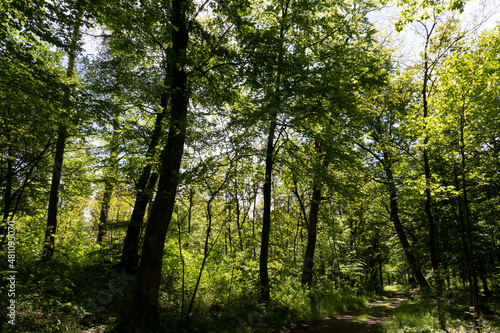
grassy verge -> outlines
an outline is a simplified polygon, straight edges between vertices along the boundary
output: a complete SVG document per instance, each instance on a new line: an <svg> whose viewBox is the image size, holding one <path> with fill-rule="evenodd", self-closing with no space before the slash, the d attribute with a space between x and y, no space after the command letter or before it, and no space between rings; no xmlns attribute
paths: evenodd
<svg viewBox="0 0 500 333"><path fill-rule="evenodd" d="M386 333L417 332L421 333L444 332L439 326L437 317L436 302L430 299L416 298L417 299L407 300L401 304L398 308L394 310L391 320L383 324L382 332ZM447 315L448 321L448 332L455 333L476 332L472 318L465 308L448 304L447 310L450 311ZM497 322L482 318L479 320L480 330L483 333L495 333L500 332L500 327Z"/></svg>

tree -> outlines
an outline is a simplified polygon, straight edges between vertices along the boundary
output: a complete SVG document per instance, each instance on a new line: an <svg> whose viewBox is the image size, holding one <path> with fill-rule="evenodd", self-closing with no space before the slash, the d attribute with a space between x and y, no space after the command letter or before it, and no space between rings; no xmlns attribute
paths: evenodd
<svg viewBox="0 0 500 333"><path fill-rule="evenodd" d="M98 225L97 243L102 243L104 237L107 231L109 223L109 217L110 205L114 187L117 181L116 176L118 165L118 143L120 128L119 114L115 114L113 119L111 139L110 138L109 157L107 165L105 166L103 178L104 188L102 193L101 208Z"/></svg>
<svg viewBox="0 0 500 333"><path fill-rule="evenodd" d="M321 192L322 193L320 177L316 172L315 174L312 189L310 208L308 218L303 212L306 226L307 226L307 242L303 264L301 281L303 285L307 285L309 289L313 281L313 272L314 258L317 239L317 231L320 202L322 198ZM328 161L326 155L323 158L323 166L325 169L328 165ZM318 143L316 141L315 146L317 152L321 154L321 149ZM300 201L300 197L297 192L297 197Z"/></svg>
<svg viewBox="0 0 500 333"><path fill-rule="evenodd" d="M415 97L416 90L413 83L403 75L390 82L381 95L374 98L372 102L374 114L366 120L368 136L374 145L358 142L357 145L368 152L381 166L385 176L382 180L386 185L389 197L390 218L394 226L408 263L416 281L427 292L431 292L431 286L422 271L421 265L417 260L408 239L404 224L401 221L399 204L398 183L394 175L394 164L399 160L395 156L406 153L414 143L412 139L401 130L405 125L405 118L410 110L412 101Z"/></svg>
<svg viewBox="0 0 500 333"><path fill-rule="evenodd" d="M128 2L119 7L110 6L103 9L98 16L98 20L103 26L104 32L99 36L103 38L99 53L89 65L88 77L94 93L98 93L103 107L110 110L108 117L113 118L117 116L126 119L119 136L128 141L130 146L136 145L140 146L140 151L130 151L126 153L129 161L130 177L135 184L135 199L122 250L121 261L115 266L119 270L123 267L128 274L135 274L138 266L140 238L147 207L153 196L158 181L158 157L161 143L165 136L164 131L168 112L170 75L167 64L169 55L168 46L169 38L159 38L150 32L168 25L168 18L155 11L136 12L137 17L141 15L136 21L123 24L132 10L133 2ZM108 126L106 122L100 126ZM142 5L147 8L147 2ZM119 109L118 115L114 110Z"/></svg>
<svg viewBox="0 0 500 333"><path fill-rule="evenodd" d="M146 228L140 266L130 312L132 327L154 327L158 322L158 302L164 242L168 227L173 211L183 151L187 125L187 114L189 99L189 90L186 69L186 54L189 37L187 15L187 8L188 2L184 0L173 0L172 5L172 63L168 66L172 68L170 90L170 121L167 142L161 154L161 168L157 192Z"/></svg>
<svg viewBox="0 0 500 333"><path fill-rule="evenodd" d="M173 0L169 18L170 22L169 29L170 36L158 36L162 38L169 38L172 42L167 61L165 65L169 70L168 84L169 110L169 127L166 141L160 156L160 166L158 186L145 231L142 251L136 286L134 291L128 319L132 330L137 328L154 327L158 325L158 301L164 245L167 231L173 213L180 173L181 164L189 122L188 113L189 102L196 87L191 86L197 81L193 78L199 73L209 84L213 84L209 75L212 70L227 65L216 56L222 54L222 59L228 53L224 51L228 38L226 32L220 25L210 26L208 21L206 28L197 21L197 15L205 9L203 4L196 12L192 3L185 0ZM203 52L196 52L190 53L189 45L196 49L199 45L207 47ZM190 39L190 35L198 36L199 32L199 37ZM193 77L192 81L188 80L188 74ZM191 67L191 61L198 64ZM222 23L221 19L215 18L217 22Z"/></svg>
<svg viewBox="0 0 500 333"><path fill-rule="evenodd" d="M456 191L454 195L457 201L455 209L460 228L465 265L469 284L470 306L473 307L475 317L479 308L479 299L477 247L474 235L475 231L478 227L479 218L473 211L475 197L481 196L479 186L480 181L471 170L482 167L474 162L482 154L489 154L489 149L484 150L476 148L489 145L485 142L495 142L490 131L495 131L495 122L490 112L496 108L484 105L478 109L478 101L485 100L484 96L491 92L491 87L483 75L489 75L491 68L488 61L490 52L496 49L489 41L495 34L484 34L476 39L470 34L462 39L443 62L438 74L439 82L439 93L435 101L438 118L442 124L442 130L446 135L447 140L441 143L446 152L445 156L450 169L454 169L453 178L450 182L454 185ZM488 126L480 125L489 122ZM495 168L491 165L487 168Z"/></svg>
<svg viewBox="0 0 500 333"><path fill-rule="evenodd" d="M249 10L247 22L238 21L241 44L248 60L248 64L245 74L255 97L254 101L258 108L256 114L265 126L266 142L263 148L265 160L265 171L263 187L263 218L259 273L261 290L260 299L265 302L270 300L269 275L267 265L269 253L269 242L271 229L273 172L278 157L277 153L283 145L282 138L285 134L288 126L306 120L308 116L327 111L332 115L352 108L360 86L368 85L379 80L373 69L380 64L377 57L368 56L365 63L356 63L356 56L361 50L365 51L363 43L371 44L373 33L364 18L369 8L369 3L359 7L339 4L323 3L315 7L299 3L285 1L262 8L257 5Z"/></svg>
<svg viewBox="0 0 500 333"><path fill-rule="evenodd" d="M51 186L49 197L49 202L47 216L47 225L45 235L44 252L43 250L42 260L47 261L51 260L54 254L54 250L55 236L57 228L57 214L59 199L59 189L61 181L65 146L68 134L68 124L65 123L66 120L62 120L57 124L57 136ZM76 20L73 24L73 34L69 51L69 56L66 74L68 78L73 79L75 71L75 63L77 52L78 43L80 36L81 14L77 14ZM65 104L68 113L71 114L70 92L68 92Z"/></svg>
<svg viewBox="0 0 500 333"><path fill-rule="evenodd" d="M3 76L0 81L1 117L2 117L0 142L2 153L2 165L0 169L0 185L2 189L3 208L2 221L0 225L1 245L5 241L6 221L11 221L20 213L32 211L34 208L29 199L34 188L42 188L45 176L44 169L53 146L53 129L45 125L53 122L63 101L63 93L66 83L59 66L62 61L60 53L50 49L51 45L41 37L51 35L47 25L41 24L45 16L34 3L29 2L17 3L7 2L2 4L0 15L2 20L1 37L0 70ZM46 200L38 198L39 203Z"/></svg>

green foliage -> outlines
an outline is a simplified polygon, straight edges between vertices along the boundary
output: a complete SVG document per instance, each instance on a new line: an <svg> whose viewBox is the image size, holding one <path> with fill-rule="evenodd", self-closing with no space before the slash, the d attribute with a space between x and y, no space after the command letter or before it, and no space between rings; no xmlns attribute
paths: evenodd
<svg viewBox="0 0 500 333"><path fill-rule="evenodd" d="M397 31L400 32L404 29L407 24L417 21L425 21L434 17L438 16L444 12L454 11L459 12L463 12L466 1L462 0L448 0L444 1L432 0L406 0L402 1L397 1L396 4L398 7L402 7L399 17L395 25ZM381 3L386 4L390 3L391 1L382 0Z"/></svg>
<svg viewBox="0 0 500 333"><path fill-rule="evenodd" d="M414 299L405 301L394 311L391 320L385 323L381 331L389 333L394 332L445 332L439 328L435 301L423 298ZM449 324L449 332L471 332L477 330L470 316L461 305L459 311L456 306L452 308L453 316ZM481 332L486 332L490 333L497 332L498 327L492 326L492 323L480 318L479 323Z"/></svg>
<svg viewBox="0 0 500 333"><path fill-rule="evenodd" d="M187 136L174 212L165 244L160 289L160 315L165 331L212 332L272 332L294 322L308 322L363 307L392 283L417 297L402 304L384 328L388 332L436 332L438 327L434 302L418 295L410 267L391 219L387 166L391 167L401 223L425 278L432 281L429 247L429 232L424 209L424 191L430 187L439 240L437 250L447 287L445 298L452 332L472 330L468 290L466 229L459 216L469 214L470 231L480 288L483 331L495 331L493 318L498 315L500 182L498 158L500 152L499 87L499 28L479 34L466 33L459 18L447 20L446 10L461 10L462 1L403 1L398 28L410 22L430 20L432 28L425 54L432 70L428 122L422 122L422 62L400 70L389 48L377 41L377 33L365 16L373 7L372 2L237 1L192 3L188 9L190 41L184 60L191 94ZM136 186L144 165L151 164L153 172L161 171L159 154L148 151L157 115L171 107L168 96L172 58L170 4L151 1L90 2L86 1L0 1L0 196L4 221L15 220L16 234L18 329L27 332L69 332L112 329L130 298L134 281L111 268L119 262L123 240L137 192ZM274 114L277 127L273 140L272 223L268 263L272 302L259 304L259 250L263 220L262 183L265 171L265 133ZM44 264L40 260L57 128L64 123L69 131L62 178L54 261ZM103 34L95 55L77 59L78 76L70 80L65 73L71 26L80 15L87 24L97 21L102 31L84 30L87 34ZM313 187L321 183L312 289L300 285ZM112 184L107 230L101 244L95 242L106 184ZM423 146L430 152L430 183L426 181L421 163ZM162 130L155 152L164 147L167 130ZM0 273L7 272L7 256L0 255ZM0 286L2 305L7 301L5 286ZM194 298L193 312L187 315L190 299ZM364 311L360 321L372 314L375 309ZM165 117L161 128L168 128L170 120ZM3 322L2 332L11 328ZM0 237L6 234L3 222Z"/></svg>

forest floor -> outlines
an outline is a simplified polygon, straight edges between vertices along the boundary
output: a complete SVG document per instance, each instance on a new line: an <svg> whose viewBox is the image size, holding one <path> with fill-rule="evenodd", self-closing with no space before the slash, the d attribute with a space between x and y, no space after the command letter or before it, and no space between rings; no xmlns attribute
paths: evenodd
<svg viewBox="0 0 500 333"><path fill-rule="evenodd" d="M393 311L406 299L405 294L401 292L394 291L389 293L389 297L382 300L378 300L369 304L364 308L338 315L318 321L305 324L295 324L280 333L353 333L357 332L368 333L374 333L380 330L383 322L390 317Z"/></svg>

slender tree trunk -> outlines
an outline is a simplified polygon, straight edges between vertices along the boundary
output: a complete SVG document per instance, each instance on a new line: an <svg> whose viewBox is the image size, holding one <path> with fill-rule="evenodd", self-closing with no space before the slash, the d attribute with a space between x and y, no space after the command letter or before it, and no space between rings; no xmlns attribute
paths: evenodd
<svg viewBox="0 0 500 333"><path fill-rule="evenodd" d="M241 220L241 210L238 193L238 185L236 181L235 182L235 192L234 197L236 205L236 222L238 234L240 249L241 252L245 251L244 250L242 233L242 229L244 220L244 217L242 222Z"/></svg>
<svg viewBox="0 0 500 333"><path fill-rule="evenodd" d="M98 226L97 243L101 244L107 229L108 224L109 220L108 217L113 190L113 185L110 179L105 181L105 188L103 193L103 197L101 203L101 209Z"/></svg>
<svg viewBox="0 0 500 333"><path fill-rule="evenodd" d="M13 159L12 161L13 154L12 147L10 144L8 148L7 165L7 174L5 178L4 204L3 216L0 225L0 238L1 236L0 245L0 249L2 249L6 239L7 233L7 224L11 210L12 198L12 193L13 171ZM10 142L10 136L8 133L7 138Z"/></svg>
<svg viewBox="0 0 500 333"><path fill-rule="evenodd" d="M104 180L105 186L101 203L101 209L98 227L97 239L97 243L101 243L107 231L108 226L109 222L109 216L110 204L112 197L114 186L116 179L113 175L117 166L117 154L118 134L119 124L118 115L115 115L113 122L113 132L112 137L110 143L110 150L109 163L107 167L107 174L104 175Z"/></svg>
<svg viewBox="0 0 500 333"><path fill-rule="evenodd" d="M182 270L181 291L181 308L180 317L184 319L185 301L185 262L182 250L181 228L182 220L181 222L178 218L177 228L178 226L178 238L179 256L180 260L181 258Z"/></svg>
<svg viewBox="0 0 500 333"><path fill-rule="evenodd" d="M10 144L8 148L7 165L7 171L5 188L4 197L4 208L2 222L2 231L4 223L8 220L10 214L12 199L12 192L13 170L13 150ZM10 136L8 134L8 140L10 140ZM3 231L1 234L3 235Z"/></svg>
<svg viewBox="0 0 500 333"><path fill-rule="evenodd" d="M172 70L171 95L170 123L167 141L161 155L161 170L157 193L151 211L145 233L141 261L134 292L127 319L130 326L123 329L125 330L149 329L158 330L159 324L158 303L163 255L166 235L173 212L186 133L189 98L189 93L185 63L186 52L189 36L187 28L186 13L189 4L188 0L172 0L172 43L173 57Z"/></svg>
<svg viewBox="0 0 500 333"><path fill-rule="evenodd" d="M473 300L471 271L469 267L470 263L470 254L466 238L466 231L465 220L462 205L462 200L459 194L458 201L458 214L457 216L460 227L460 231L462 246L462 250L464 258L465 270L467 278L470 293L469 294L469 306L473 306L474 303ZM456 168L454 168L455 187L459 190L460 186Z"/></svg>
<svg viewBox="0 0 500 333"><path fill-rule="evenodd" d="M212 219L211 204L216 194L219 191L213 193L211 197L207 203L207 214L208 224L206 232L205 239L203 254L203 258L199 273L195 285L193 292L188 308L186 315L186 322L187 322L191 313L193 309L194 303L197 293L202 276L210 250L209 249L209 242L212 226Z"/></svg>
<svg viewBox="0 0 500 333"><path fill-rule="evenodd" d="M429 226L429 248L431 260L431 264L433 269L436 285L436 290L435 294L437 302L439 323L442 329L446 331L446 319L445 315L443 283L441 275L440 266L437 254L436 243L437 245L436 234L436 226L434 216L432 210L431 176L427 145L429 140L428 128L427 124L428 118L428 104L427 100L428 88L427 86L430 79L429 68L429 62L427 54L427 49L429 40L427 40L424 55L424 74L422 91L423 105L423 126L425 133L423 145L423 151L424 169L426 185L425 192L425 211Z"/></svg>
<svg viewBox="0 0 500 333"><path fill-rule="evenodd" d="M140 177L136 186L136 197L134 206L126 233L122 252L121 261L118 265L119 268L124 268L127 273L131 274L137 270L139 258L139 249L140 237L147 206L151 199L158 179L158 174L155 172L152 173L152 160L156 154L157 148L162 135L163 125L163 119L167 112L168 104L168 93L163 93L160 100L161 112L157 113L154 129L148 147L146 154L146 159L147 163L143 169ZM169 70L165 75L165 89L169 84Z"/></svg>
<svg viewBox="0 0 500 333"><path fill-rule="evenodd" d="M436 227L434 217L432 211L432 197L430 187L430 170L428 161L427 150L428 149L424 148L424 165L427 183L427 186L425 192L426 197L425 206L425 210L429 225L429 246L431 261L431 263L435 277L436 287L436 297L438 309L439 322L442 329L446 331L446 320L445 316L443 282L440 269L439 261L437 257L436 240Z"/></svg>
<svg viewBox="0 0 500 333"><path fill-rule="evenodd" d="M383 155L384 160L383 160L390 200L390 216L395 228L402 247L411 270L416 280L420 287L427 291L431 291L431 287L421 270L421 268L412 251L399 216L398 196L393 174L392 169L392 162L388 152L384 150Z"/></svg>
<svg viewBox="0 0 500 333"><path fill-rule="evenodd" d="M193 203L194 191L192 187L190 187L189 190L189 199L188 218L188 234L192 233L191 232L191 227L192 211Z"/></svg>
<svg viewBox="0 0 500 333"><path fill-rule="evenodd" d="M266 302L270 301L270 286L268 272L269 242L271 222L272 187L272 173L274 161L274 139L277 123L277 115L274 111L270 124L267 141L265 165L265 180L263 188L263 219L261 245L259 267L260 289L260 299L262 302Z"/></svg>
<svg viewBox="0 0 500 333"><path fill-rule="evenodd" d="M307 230L307 242L303 265L301 282L309 288L312 286L313 276L314 272L313 268L314 264L314 258L317 236L317 226L319 209L321 197L321 190L319 182L315 176L316 180L314 182L311 202L308 221Z"/></svg>
<svg viewBox="0 0 500 333"><path fill-rule="evenodd" d="M476 325L478 325L477 319L478 311L478 301L479 295L478 286L478 282L474 252L472 232L472 224L468 196L468 191L466 175L466 162L465 151L464 128L464 112L465 105L462 108L462 114L460 117L460 149L462 172L462 198L465 215L466 227L469 252L469 258L468 268L469 266L471 280L470 291L472 301L472 305L474 313L474 320Z"/></svg>
<svg viewBox="0 0 500 333"><path fill-rule="evenodd" d="M59 197L59 191L61 179L65 146L67 137L67 129L65 125L60 125L56 143L56 149L53 168L51 187L49 197L48 215L45 236L44 248L42 260L47 261L51 260L54 254L55 239L55 235L57 227L57 216Z"/></svg>
<svg viewBox="0 0 500 333"><path fill-rule="evenodd" d="M317 227L320 203L321 199L321 183L318 176L314 175L312 195L309 213L309 217L306 221L307 225L307 242L303 265L301 282L309 288L312 286L314 271L314 257L317 238ZM321 154L321 149L318 143L316 141L315 146L317 152ZM323 165L326 167L328 163L326 156L324 156Z"/></svg>
<svg viewBox="0 0 500 333"><path fill-rule="evenodd" d="M254 190L253 204L252 221L252 238L255 239L255 224L257 217L257 199L258 187L256 186ZM257 257L256 256L256 250L255 245L252 245L252 250L253 258ZM254 242L251 243L254 244Z"/></svg>
<svg viewBox="0 0 500 333"><path fill-rule="evenodd" d="M379 254L378 257L378 266L379 270L378 271L379 275L380 291L381 292L383 292L384 288L383 273L383 259L382 254Z"/></svg>
<svg viewBox="0 0 500 333"><path fill-rule="evenodd" d="M59 198L59 194L66 141L68 136L68 130L64 119L58 127L56 146L53 169L51 186L50 190L47 217L47 222L44 240L44 247L42 257L43 262L51 260L54 254L55 244L55 236L57 229L57 218ZM78 18L73 27L73 32L66 74L71 79L74 75L74 71L78 40L79 40L81 20ZM70 108L69 101L70 97L68 92L66 107Z"/></svg>
<svg viewBox="0 0 500 333"><path fill-rule="evenodd" d="M259 261L260 298L260 301L266 303L270 301L270 285L268 271L269 242L271 223L272 187L272 173L274 164L275 152L275 142L274 142L278 116L278 112L281 102L281 97L279 96L281 92L281 88L283 52L286 27L281 26L279 36L280 40L279 51L277 61L277 71L275 84L276 104L272 105L273 109L271 116L267 140L265 164L265 178L263 188L263 220L261 242L261 249ZM289 3L287 2L282 12L282 20L288 15Z"/></svg>

